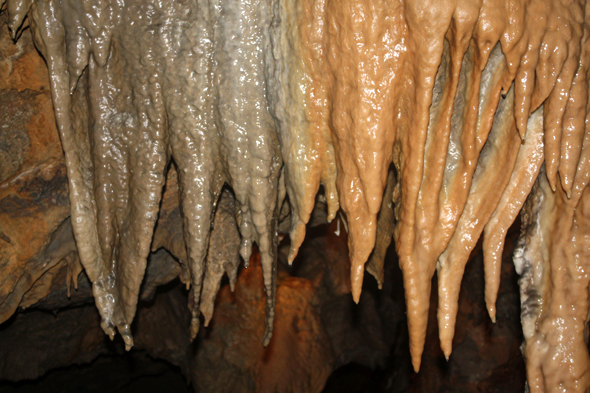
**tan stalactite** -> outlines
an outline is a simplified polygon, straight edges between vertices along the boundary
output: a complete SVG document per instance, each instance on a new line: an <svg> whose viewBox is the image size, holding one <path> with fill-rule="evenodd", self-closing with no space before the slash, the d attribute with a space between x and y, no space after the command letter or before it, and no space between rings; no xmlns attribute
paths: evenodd
<svg viewBox="0 0 590 393"><path fill-rule="evenodd" d="M382 200L382 205L377 218L376 243L374 248L366 264L366 269L376 280L379 288L382 289L384 281L384 266L386 254L392 240L393 232L395 225L394 211L393 192L396 182L395 173L391 167L388 174L387 183Z"/></svg>
<svg viewBox="0 0 590 393"><path fill-rule="evenodd" d="M488 312L492 321L496 322L496 302L500 281L502 255L505 239L507 232L519 213L537 177L543 161L543 136L542 107L531 116L527 125L528 131L524 143L520 148L518 154L511 177L492 215L484 228L483 246L485 278L485 298Z"/></svg>
<svg viewBox="0 0 590 393"><path fill-rule="evenodd" d="M378 214L388 171L392 158L395 134L392 126L393 114L390 109L395 96L395 84L401 68L401 57L394 54L403 45L401 3L381 1L360 2L356 1L327 1L326 42L327 60L333 83L332 88L330 122L335 149L338 172L337 182L341 207L346 214L349 232L349 250L351 258L351 278L353 298L358 302L361 290L365 264L374 246Z"/></svg>
<svg viewBox="0 0 590 393"><path fill-rule="evenodd" d="M522 306L521 316L525 341L524 351L527 361L527 379L531 392L586 391L590 385L590 362L583 332L588 321L588 250L587 241L590 229L587 218L590 189L584 186L584 191L569 199L564 190L552 191L546 177L540 175L523 210L523 230L515 256L516 270L523 276L520 280ZM587 176L579 181L588 182Z"/></svg>
<svg viewBox="0 0 590 393"><path fill-rule="evenodd" d="M554 83L555 84L545 103L545 158L547 174L552 189L556 191L557 178L561 157L560 155L564 112L568 101L571 85L578 66L578 61L580 54L580 41L582 34L580 25L584 21L574 20L583 16L584 12L579 2L575 2L570 6L556 2L550 16L553 23L549 28L542 46L551 48L555 47L554 51L560 54L562 64L558 64L558 68L554 71L558 76Z"/></svg>
<svg viewBox="0 0 590 393"><path fill-rule="evenodd" d="M328 69L326 45L327 34L326 29L326 0L308 0L299 2L302 6L300 27L301 31L302 43L310 57L305 61L309 71L308 77L309 81L307 117L310 123L310 132L315 135L314 139L322 143L317 147L322 159L322 171L320 180L323 187L328 207L328 220L333 221L340 207L336 182L337 173L336 166L336 160L332 135L329 120L329 114L331 103L331 94L332 78Z"/></svg>
<svg viewBox="0 0 590 393"><path fill-rule="evenodd" d="M470 252L475 246L485 224L493 212L509 179L514 166L520 145L512 111L514 104L514 92L512 88L505 99L501 100L496 113L496 119L486 143L483 148L475 171L467 200L455 230L444 252L439 256L437 265L438 271L439 306L438 311L439 331L441 346L446 357L450 356L461 281L465 265L468 260Z"/></svg>
<svg viewBox="0 0 590 393"><path fill-rule="evenodd" d="M404 278L412 359L415 370L419 370L426 332L432 277L438 270L438 322L443 353L450 357L461 281L466 262L483 232L486 305L494 322L504 239L532 188L543 163L546 167L524 209L526 229L517 263L522 273L523 315L531 390L553 390L560 384L579 391L588 388L588 353L581 346L588 307L580 295L589 285L574 269L584 269L585 209L590 158L588 129L590 61L589 5L581 0L460 0L436 1L400 0L199 0L188 3L171 1L51 0L8 0L9 25L16 38L27 14L36 45L48 64L54 108L67 164L73 228L82 265L90 278L105 332L113 337L117 328L130 348L132 344L131 328L168 168L176 167L184 238L183 280L191 285L192 337L199 331L201 309L208 324L222 276L227 273L232 284L236 279L240 255L247 266L255 243L259 249L267 300L265 345L271 338L275 304L279 215L288 199L291 245L289 263L296 257L318 194L323 189L330 222L340 209L348 235L353 299L359 302L365 267L382 284L383 258L393 236ZM578 291L568 298L562 289L544 285L549 277L565 281ZM557 370L555 365L570 355L579 363L567 370ZM542 247L549 247L546 260L533 257ZM554 326L559 318L573 321L571 327ZM542 280L526 274L542 266ZM576 309L571 315L561 315L560 305ZM551 308L540 310L538 301ZM559 338L555 329L568 333Z"/></svg>
<svg viewBox="0 0 590 393"><path fill-rule="evenodd" d="M321 149L324 145L322 135L312 131L311 123L308 116L310 81L310 60L309 48L303 45L306 26L300 23L305 4L294 1L276 2L276 17L280 22L272 25L272 46L273 56L277 59L274 69L275 77L269 80L269 89L276 116L280 125L278 129L284 163L285 181L291 209L291 226L290 231L291 247L288 259L292 263L305 236L306 226L314 206L315 196L319 188L322 169Z"/></svg>

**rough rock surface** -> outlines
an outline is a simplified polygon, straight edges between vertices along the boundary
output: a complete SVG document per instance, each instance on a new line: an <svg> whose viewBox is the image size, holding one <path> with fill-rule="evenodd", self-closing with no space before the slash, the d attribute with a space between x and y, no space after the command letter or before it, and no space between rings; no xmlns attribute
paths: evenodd
<svg viewBox="0 0 590 393"><path fill-rule="evenodd" d="M63 155L56 127L45 64L34 48L30 33L24 34L16 44L12 41L6 22L6 12L0 15L0 116L1 120L0 145L0 177L0 277L0 321L5 321L13 314L25 295L42 275L51 269L58 269L68 263L67 259L76 249L69 225L69 204L66 171Z"/></svg>

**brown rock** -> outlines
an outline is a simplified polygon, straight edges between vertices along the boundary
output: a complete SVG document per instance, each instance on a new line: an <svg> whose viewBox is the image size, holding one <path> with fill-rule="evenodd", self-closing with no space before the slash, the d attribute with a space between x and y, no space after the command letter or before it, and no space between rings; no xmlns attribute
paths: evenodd
<svg viewBox="0 0 590 393"><path fill-rule="evenodd" d="M259 255L255 253L248 269L243 269L236 283L235 292L231 292L227 285L222 288L217 297L216 309L209 328L202 333L192 372L194 384L198 391L235 392L269 391L284 392L320 392L332 370L333 356L330 340L318 314L319 299L312 283L305 279L293 277L282 277L279 281L277 292L277 309L273 337L268 347L264 348L261 344L264 331L265 301Z"/></svg>
<svg viewBox="0 0 590 393"><path fill-rule="evenodd" d="M66 171L54 118L45 65L33 46L29 31L25 30L21 38L15 45L10 36L4 14L0 17L0 122L2 128L0 135L0 322L4 321L14 313L23 296L43 274L58 265L66 256L75 251L72 234L67 221L69 214Z"/></svg>

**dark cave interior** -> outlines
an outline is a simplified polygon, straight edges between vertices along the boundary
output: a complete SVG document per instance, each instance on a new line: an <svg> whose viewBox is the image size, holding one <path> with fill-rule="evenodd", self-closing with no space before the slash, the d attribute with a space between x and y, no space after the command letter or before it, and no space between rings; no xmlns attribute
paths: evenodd
<svg viewBox="0 0 590 393"><path fill-rule="evenodd" d="M520 349L522 338L517 277L511 258L513 245L508 242L505 252L498 305L499 321L494 325L486 314L482 288L484 279L481 246L476 248L467 266L462 287L459 320L453 355L447 363L439 346L435 307L431 313L423 369L418 375L413 371L409 352L402 277L392 245L387 253L384 285L380 291L373 277L366 276L361 301L357 307L347 295L341 295L324 304L316 304L325 325L339 323L347 327L330 329L328 336L340 353L322 391L326 393L396 392L519 392L523 390L526 378L524 362ZM191 392L190 381L174 356L182 344L181 339L165 349L159 347L160 337L138 341L138 348L126 353L120 336L112 342L99 329L99 316L94 306L87 278L81 274L79 285L65 305L62 297L59 310L51 310L51 302L18 312L0 328L0 347L6 348L2 366L4 378L18 376L19 370L28 369L25 379L17 382L0 381L0 392L101 392L164 391ZM283 258L280 275L311 278L325 259L347 258L346 254L330 248L342 242L334 234L334 226L321 225L310 231L299 256L290 268ZM144 319L168 306L167 302L159 302L160 297L169 300L173 295L180 305L186 304L188 292L177 279L157 289L150 299L140 302L137 322L133 329L142 337ZM197 341L189 345L194 352L208 340L209 330L217 328L214 320L211 326L202 330ZM201 391L233 391L225 385L207 385ZM517 239L519 226L517 222L511 229L509 239ZM159 326L159 334L166 334L175 328ZM283 257L288 249L288 238L282 243ZM183 320L187 329L189 311L185 308ZM329 231L331 239L339 242L325 244ZM93 326L79 324L90 319L94 321ZM179 320L168 318L166 323L177 324ZM228 293L229 283L224 279L223 286ZM92 331L94 337L79 337ZM222 296L217 302L233 300ZM66 341L76 348L59 344ZM436 305L436 292L430 300ZM57 336L52 341L47 336Z"/></svg>

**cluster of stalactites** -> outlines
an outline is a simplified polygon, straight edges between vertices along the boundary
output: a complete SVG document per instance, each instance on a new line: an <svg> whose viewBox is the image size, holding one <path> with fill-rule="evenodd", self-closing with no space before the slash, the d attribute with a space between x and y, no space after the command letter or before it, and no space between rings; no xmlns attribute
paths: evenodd
<svg viewBox="0 0 590 393"><path fill-rule="evenodd" d="M589 170L582 154L588 98L587 72L589 67L588 6L582 1L447 1L441 2L361 0L328 1L298 1L300 34L311 59L308 71L308 118L316 127L327 129L334 148L340 206L347 217L353 297L359 301L365 262L369 260L368 270L379 280L383 254L380 242L387 241L395 219L394 236L405 285L412 357L415 369L419 369L428 316L432 276L438 270L439 296L438 322L442 349L447 357L451 354L460 285L465 265L482 232L486 281L485 297L490 317L494 319L505 233L514 221L545 161L547 178L553 190L560 188L569 196L576 187L584 189L586 181L575 181ZM392 191L387 185L391 162L397 170L397 183ZM392 199L396 207L391 215Z"/></svg>
<svg viewBox="0 0 590 393"><path fill-rule="evenodd" d="M130 346L129 324L133 318L167 168L171 159L177 165L188 271L192 285L193 335L197 332L202 290L208 316L224 270L235 280L239 254L248 262L253 241L260 249L268 300L267 343L274 313L278 216L286 199L290 207L291 262L303 240L317 192L323 186L331 220L341 208L348 231L353 299L359 300L365 265L381 284L384 253L393 233L404 278L413 366L418 370L427 326L431 279L437 269L439 286L439 331L444 354L450 356L462 274L469 256L483 232L486 304L494 321L504 237L524 203L544 162L549 186L571 197L587 186L587 148L583 150L588 99L589 38L588 7L583 1L525 0L440 1L340 0L199 0L185 4L176 2L89 0L8 0L9 24L15 34L27 13L37 46L48 62L55 110L67 161L74 230L82 262L90 278L106 332L113 334L115 325ZM235 245L222 240L229 230Z"/></svg>
<svg viewBox="0 0 590 393"><path fill-rule="evenodd" d="M201 305L208 323L215 296L225 271L234 282L241 257L248 262L255 242L260 252L267 297L267 329L263 341L267 345L272 333L275 296L277 229L280 208L285 198L282 164L275 108L289 106L278 93L281 74L273 58L277 43L269 32L277 13L273 2L227 0L183 2L168 1L50 0L44 1L12 0L7 2L10 28L16 38L26 16L36 45L47 62L56 117L67 164L73 228L81 261L93 285L93 291L105 331L113 338L117 328L129 349L133 344L130 328L136 309L139 290L145 270L168 168L173 164L178 172L179 195L185 246L183 276L191 287L192 337L198 333Z"/></svg>

